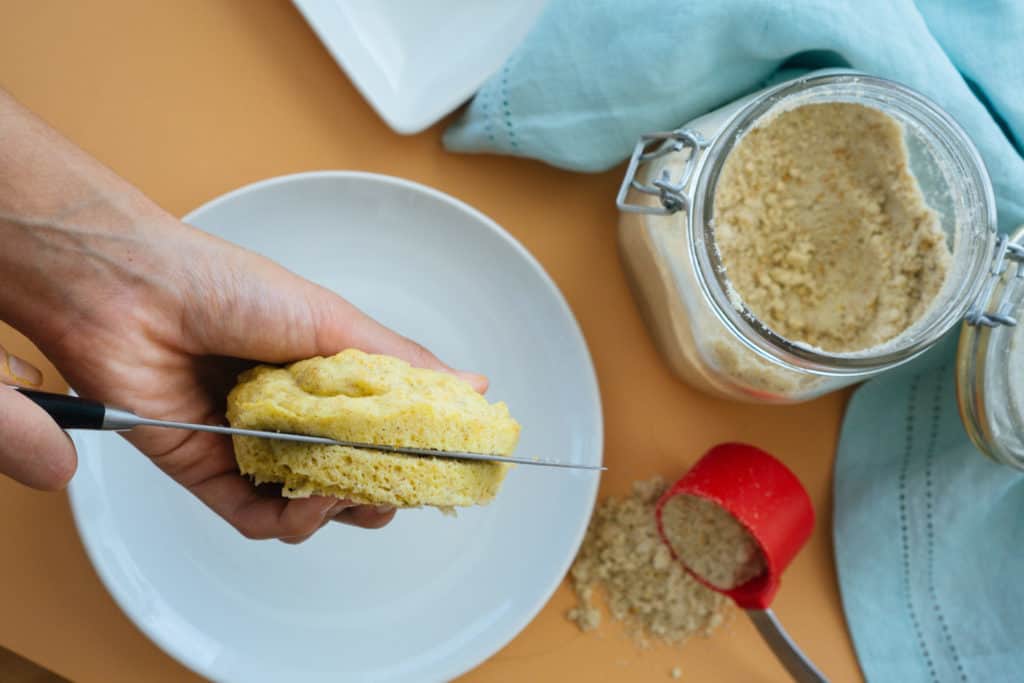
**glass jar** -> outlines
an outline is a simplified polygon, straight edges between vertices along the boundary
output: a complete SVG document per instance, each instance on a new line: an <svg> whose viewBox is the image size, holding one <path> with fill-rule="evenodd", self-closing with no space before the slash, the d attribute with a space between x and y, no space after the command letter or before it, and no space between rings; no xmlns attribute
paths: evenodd
<svg viewBox="0 0 1024 683"><path fill-rule="evenodd" d="M616 202L620 209L619 244L631 285L645 320L661 352L674 372L688 383L713 395L750 402L789 403L804 401L886 371L920 355L963 319L982 293L997 241L995 201L989 177L975 146L956 122L932 102L901 84L847 70L823 70L762 90L688 123L676 131L646 135L637 143ZM856 103L882 111L901 123L911 169L929 206L937 212L952 256L949 273L933 304L907 330L885 344L860 352L829 352L788 341L762 324L746 308L733 306L714 240L713 228L715 188L724 163L742 136L768 114L809 103Z"/></svg>
<svg viewBox="0 0 1024 683"><path fill-rule="evenodd" d="M985 307L969 317L961 331L956 368L958 400L961 417L968 434L981 452L998 462L1024 470L1024 325L1017 324L1024 312L1024 225L1008 239L1001 239L995 265L983 296Z"/></svg>

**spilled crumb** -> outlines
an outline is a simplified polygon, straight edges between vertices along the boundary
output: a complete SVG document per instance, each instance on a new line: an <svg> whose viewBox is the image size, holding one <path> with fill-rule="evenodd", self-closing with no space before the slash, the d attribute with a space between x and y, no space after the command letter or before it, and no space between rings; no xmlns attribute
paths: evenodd
<svg viewBox="0 0 1024 683"><path fill-rule="evenodd" d="M634 482L631 496L621 500L610 498L600 503L596 509L580 551L570 572L570 579L579 604L566 615L586 633L600 625L601 614L594 603L595 588L601 587L606 597L608 610L614 620L623 622L635 642L642 647L649 647L651 638L677 645L695 634L707 636L721 623L728 605L727 599L700 584L685 572L658 536L654 513L656 502L667 486L659 476L649 480Z"/></svg>
<svg viewBox="0 0 1024 683"><path fill-rule="evenodd" d="M682 673L680 667L676 666L671 669L670 675L672 679L679 679L682 677Z"/></svg>

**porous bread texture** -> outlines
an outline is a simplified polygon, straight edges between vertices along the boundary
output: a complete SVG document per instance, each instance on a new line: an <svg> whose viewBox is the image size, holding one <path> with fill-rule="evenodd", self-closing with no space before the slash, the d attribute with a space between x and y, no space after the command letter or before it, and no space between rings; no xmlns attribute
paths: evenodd
<svg viewBox="0 0 1024 683"><path fill-rule="evenodd" d="M350 441L511 456L521 430L503 402L491 404L463 380L449 373L416 368L399 359L349 349L329 358L317 357L284 367L260 366L243 373L228 398L227 418L232 427L299 433ZM511 464L401 455L354 448L234 436L235 455L240 470L258 483L281 482L286 497L333 496L358 503L401 507L435 506L443 509L487 503L496 495Z"/></svg>

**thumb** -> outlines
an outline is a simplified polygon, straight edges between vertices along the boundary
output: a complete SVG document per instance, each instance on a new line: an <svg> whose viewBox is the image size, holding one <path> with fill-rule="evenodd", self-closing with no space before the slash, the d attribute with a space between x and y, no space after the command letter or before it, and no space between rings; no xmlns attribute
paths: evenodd
<svg viewBox="0 0 1024 683"><path fill-rule="evenodd" d="M386 354L405 360L415 367L451 372L466 381L477 391L483 393L488 389L488 379L477 373L453 369L421 345L399 334L370 317L342 298L327 290L321 290L322 295L317 302L316 318L319 346L318 353L329 355L350 347L370 353Z"/></svg>
<svg viewBox="0 0 1024 683"><path fill-rule="evenodd" d="M4 384L0 384L0 472L26 485L43 490L60 490L67 484L76 469L77 457L70 439L52 420L45 412L28 399ZM14 364L20 376L28 369L22 360L17 359L13 362L0 346L0 383L11 383L14 379L8 371Z"/></svg>

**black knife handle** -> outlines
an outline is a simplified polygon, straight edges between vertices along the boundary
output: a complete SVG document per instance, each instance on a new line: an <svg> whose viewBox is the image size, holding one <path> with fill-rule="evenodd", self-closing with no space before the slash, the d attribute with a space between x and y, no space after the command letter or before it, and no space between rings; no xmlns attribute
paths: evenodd
<svg viewBox="0 0 1024 683"><path fill-rule="evenodd" d="M14 389L41 407L62 429L87 429L96 430L103 429L106 408L103 403L68 395L50 393L16 387Z"/></svg>

